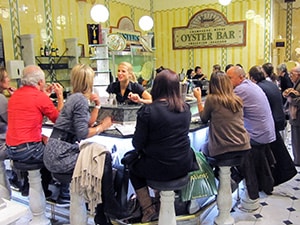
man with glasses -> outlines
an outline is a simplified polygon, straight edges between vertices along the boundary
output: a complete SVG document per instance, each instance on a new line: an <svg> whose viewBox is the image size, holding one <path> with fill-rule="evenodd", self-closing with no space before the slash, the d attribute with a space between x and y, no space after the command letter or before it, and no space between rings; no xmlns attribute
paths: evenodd
<svg viewBox="0 0 300 225"><path fill-rule="evenodd" d="M291 127L291 140L294 159L294 163L296 166L300 166L300 138L299 140L300 134L300 66L295 66L290 72L290 78L294 85L293 88L289 88L284 91L283 96L288 99L287 100L289 104L289 120Z"/></svg>

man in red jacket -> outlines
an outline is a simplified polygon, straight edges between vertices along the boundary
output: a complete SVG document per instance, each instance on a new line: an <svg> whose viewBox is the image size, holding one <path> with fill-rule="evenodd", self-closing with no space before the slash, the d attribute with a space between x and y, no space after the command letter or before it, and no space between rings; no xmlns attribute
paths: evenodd
<svg viewBox="0 0 300 225"><path fill-rule="evenodd" d="M6 137L7 151L9 157L13 160L31 164L43 162L44 143L42 141L42 124L44 116L48 117L53 122L55 122L63 105L63 87L59 84L52 84L47 91L52 91L56 92L58 104L56 108L46 92L46 85L44 73L39 66L31 65L24 68L21 80L22 87L15 91L9 100L8 105L8 124ZM50 173L43 168L42 171L42 182L46 197L52 194L48 191L48 187L51 177Z"/></svg>

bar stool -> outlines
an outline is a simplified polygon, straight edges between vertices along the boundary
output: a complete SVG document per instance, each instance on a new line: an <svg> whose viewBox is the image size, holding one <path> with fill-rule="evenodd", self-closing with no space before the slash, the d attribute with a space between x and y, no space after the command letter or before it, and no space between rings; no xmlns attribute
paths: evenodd
<svg viewBox="0 0 300 225"><path fill-rule="evenodd" d="M185 176L174 180L168 181L161 181L147 180L147 182L148 186L156 190L160 190L160 205L159 218L158 225L176 225L176 221L175 204L174 206L175 198L175 190L180 190L187 184L189 180L189 176L187 175Z"/></svg>
<svg viewBox="0 0 300 225"><path fill-rule="evenodd" d="M247 151L242 152L238 152L226 153L226 158L219 158L207 157L208 162L212 165L220 167L219 174L219 179L218 192L216 202L217 202L218 214L214 221L214 224L219 225L233 225L235 222L233 218L230 213L232 205L232 201L231 178L231 172L230 170L232 166L237 166L241 164L242 158Z"/></svg>
<svg viewBox="0 0 300 225"><path fill-rule="evenodd" d="M46 209L46 202L44 193L41 182L41 178L40 169L45 166L44 165L43 163L37 163L33 164L25 163L17 161L13 161L13 164L15 168L23 171L28 171L29 189L29 207L31 211L32 215L32 219L29 224L32 225L49 225L51 224L50 220L46 217L45 213Z"/></svg>
<svg viewBox="0 0 300 225"><path fill-rule="evenodd" d="M70 204L70 225L86 225L88 221L86 205L85 199L78 193L73 191L70 195L71 199ZM59 182L64 183L71 183L72 177L72 173L64 173L66 174L60 173L52 173L53 178L58 180Z"/></svg>
<svg viewBox="0 0 300 225"><path fill-rule="evenodd" d="M9 182L6 174L6 170L4 160L0 159L0 199L1 197L6 199L9 200L11 199L11 191Z"/></svg>

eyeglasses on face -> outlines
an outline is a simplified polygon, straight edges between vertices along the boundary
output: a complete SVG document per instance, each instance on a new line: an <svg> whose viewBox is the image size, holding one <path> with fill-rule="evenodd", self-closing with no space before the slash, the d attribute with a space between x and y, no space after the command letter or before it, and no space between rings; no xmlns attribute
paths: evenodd
<svg viewBox="0 0 300 225"><path fill-rule="evenodd" d="M290 71L290 76L295 75L299 75L300 73L300 72L296 71L292 71L291 73Z"/></svg>

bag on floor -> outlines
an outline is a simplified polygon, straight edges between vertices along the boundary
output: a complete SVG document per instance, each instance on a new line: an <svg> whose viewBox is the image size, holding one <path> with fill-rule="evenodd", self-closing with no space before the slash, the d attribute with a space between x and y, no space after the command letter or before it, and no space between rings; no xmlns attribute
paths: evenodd
<svg viewBox="0 0 300 225"><path fill-rule="evenodd" d="M188 201L190 200L199 198L212 196L217 194L217 189L215 181L215 177L213 171L211 167L206 160L206 159L202 152L195 152L196 158L199 168L199 170L193 171L189 173L189 181L187 185L181 190L181 195L182 201Z"/></svg>

